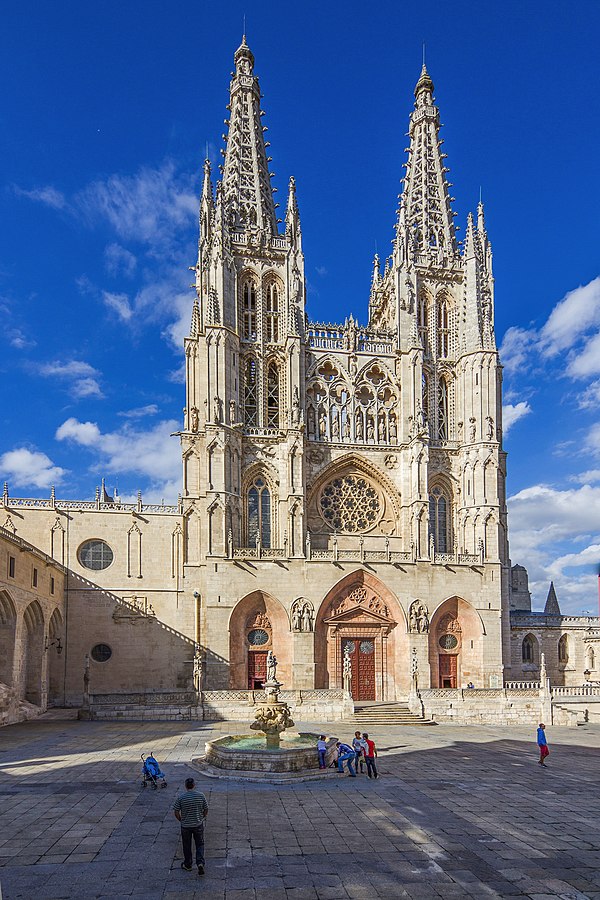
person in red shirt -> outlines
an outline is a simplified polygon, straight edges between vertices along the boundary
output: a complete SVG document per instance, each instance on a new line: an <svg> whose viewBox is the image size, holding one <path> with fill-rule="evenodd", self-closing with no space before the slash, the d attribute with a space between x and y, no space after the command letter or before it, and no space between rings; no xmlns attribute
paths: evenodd
<svg viewBox="0 0 600 900"><path fill-rule="evenodd" d="M369 739L368 733L363 733L362 737L367 746L367 750L365 752L365 760L367 767L367 773L369 778L373 777L377 778L378 776L375 760L377 756L377 750L374 742Z"/></svg>

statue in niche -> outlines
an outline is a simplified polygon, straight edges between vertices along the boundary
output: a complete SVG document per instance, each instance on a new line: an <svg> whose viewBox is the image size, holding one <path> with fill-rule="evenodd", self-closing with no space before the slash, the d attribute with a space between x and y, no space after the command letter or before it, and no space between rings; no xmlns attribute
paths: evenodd
<svg viewBox="0 0 600 900"><path fill-rule="evenodd" d="M292 630L299 633L302 629L302 610L297 600L292 606L291 614L292 626Z"/></svg>
<svg viewBox="0 0 600 900"><path fill-rule="evenodd" d="M188 430L188 420L187 407L183 407L183 430L186 431Z"/></svg>
<svg viewBox="0 0 600 900"><path fill-rule="evenodd" d="M236 405L235 400L231 399L229 403L229 414L230 426L234 426L236 422Z"/></svg>
<svg viewBox="0 0 600 900"><path fill-rule="evenodd" d="M373 442L375 434L374 429L374 425L372 417L368 415L367 424L367 442Z"/></svg>
<svg viewBox="0 0 600 900"><path fill-rule="evenodd" d="M347 349L352 352L355 352L357 348L357 327L353 316L350 315L346 328L346 339Z"/></svg>
<svg viewBox="0 0 600 900"><path fill-rule="evenodd" d="M394 443L397 439L397 433L396 418L392 415L390 418L389 429L390 441Z"/></svg>
<svg viewBox="0 0 600 900"><path fill-rule="evenodd" d="M359 411L356 418L356 441L363 441L363 422L362 415Z"/></svg>
<svg viewBox="0 0 600 900"><path fill-rule="evenodd" d="M426 417L423 408L420 403L417 406L415 421L416 427L416 433L419 434L425 431L427 427Z"/></svg>
<svg viewBox="0 0 600 900"><path fill-rule="evenodd" d="M343 664L343 689L349 694L351 694L352 664L350 652L350 647L348 643L344 649Z"/></svg>
<svg viewBox="0 0 600 900"><path fill-rule="evenodd" d="M312 605L309 601L305 601L302 611L302 630L305 632L311 632L313 627L313 612Z"/></svg>
<svg viewBox="0 0 600 900"><path fill-rule="evenodd" d="M470 442L475 442L476 438L476 419L472 416L469 420L470 425L469 426L469 432Z"/></svg>
<svg viewBox="0 0 600 900"><path fill-rule="evenodd" d="M429 630L429 622L427 608L423 603L417 600L412 603L409 612L409 629L411 633L427 634Z"/></svg>
<svg viewBox="0 0 600 900"><path fill-rule="evenodd" d="M349 440L350 438L350 420L348 415L346 415L343 425L343 435L344 439Z"/></svg>
<svg viewBox="0 0 600 900"><path fill-rule="evenodd" d="M332 415L332 437L335 441L339 439L339 420L337 410L334 409Z"/></svg>
<svg viewBox="0 0 600 900"><path fill-rule="evenodd" d="M385 422L383 417L378 420L378 439L381 443L386 441L385 426Z"/></svg>
<svg viewBox="0 0 600 900"><path fill-rule="evenodd" d="M292 425L296 425L296 426L300 424L300 410L299 391L296 385L293 392L292 405L291 419Z"/></svg>
<svg viewBox="0 0 600 900"><path fill-rule="evenodd" d="M221 413L221 399L215 395L214 399L213 410L213 420L214 424L220 424L222 416Z"/></svg>
<svg viewBox="0 0 600 900"><path fill-rule="evenodd" d="M275 655L272 650L269 650L267 654L267 682L271 683L276 682L277 660Z"/></svg>
<svg viewBox="0 0 600 900"><path fill-rule="evenodd" d="M199 413L198 408L194 406L191 408L190 415L190 428L193 433L197 433L199 426Z"/></svg>
<svg viewBox="0 0 600 900"><path fill-rule="evenodd" d="M308 411L308 432L309 438L313 438L316 436L315 429L315 411L311 406Z"/></svg>
<svg viewBox="0 0 600 900"><path fill-rule="evenodd" d="M493 440L494 432L494 421L492 417L488 416L486 419L486 436L488 441Z"/></svg>
<svg viewBox="0 0 600 900"><path fill-rule="evenodd" d="M319 434L321 438L326 438L326 417L325 413L322 408L319 414Z"/></svg>

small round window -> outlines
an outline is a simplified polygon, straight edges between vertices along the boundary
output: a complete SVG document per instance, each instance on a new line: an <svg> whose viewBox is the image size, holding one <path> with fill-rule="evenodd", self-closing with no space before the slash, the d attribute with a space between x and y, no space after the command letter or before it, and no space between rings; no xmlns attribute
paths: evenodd
<svg viewBox="0 0 600 900"><path fill-rule="evenodd" d="M91 656L93 660L100 663L108 661L112 655L112 651L110 647L106 644L101 643L94 646L91 651Z"/></svg>
<svg viewBox="0 0 600 900"><path fill-rule="evenodd" d="M250 645L259 646L268 643L269 637L268 633L262 629L254 629L248 633L248 642Z"/></svg>
<svg viewBox="0 0 600 900"><path fill-rule="evenodd" d="M442 649L447 650L452 650L456 648L458 644L458 640L455 635L447 633L441 636L439 640L439 644Z"/></svg>
<svg viewBox="0 0 600 900"><path fill-rule="evenodd" d="M83 543L80 547L78 553L79 562L85 568L93 570L101 570L105 569L111 565L113 561L113 551L107 543L101 540L90 540Z"/></svg>

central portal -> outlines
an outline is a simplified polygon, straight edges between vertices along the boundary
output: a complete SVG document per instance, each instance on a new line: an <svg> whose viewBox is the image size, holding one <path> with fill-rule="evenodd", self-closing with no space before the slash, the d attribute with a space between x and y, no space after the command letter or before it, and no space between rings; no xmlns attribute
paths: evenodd
<svg viewBox="0 0 600 900"><path fill-rule="evenodd" d="M341 657L343 666L344 653L349 651L352 666L351 687L352 698L356 701L375 701L376 697L375 676L375 643L373 639L356 638L342 638Z"/></svg>

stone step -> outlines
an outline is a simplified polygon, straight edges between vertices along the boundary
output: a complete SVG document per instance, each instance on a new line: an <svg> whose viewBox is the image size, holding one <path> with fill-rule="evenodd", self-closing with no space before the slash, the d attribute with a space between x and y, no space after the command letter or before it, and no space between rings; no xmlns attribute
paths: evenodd
<svg viewBox="0 0 600 900"><path fill-rule="evenodd" d="M356 724L366 727L391 725L414 726L429 726L437 723L423 719L412 713L405 704L397 703L380 703L369 705L356 705L353 719Z"/></svg>

